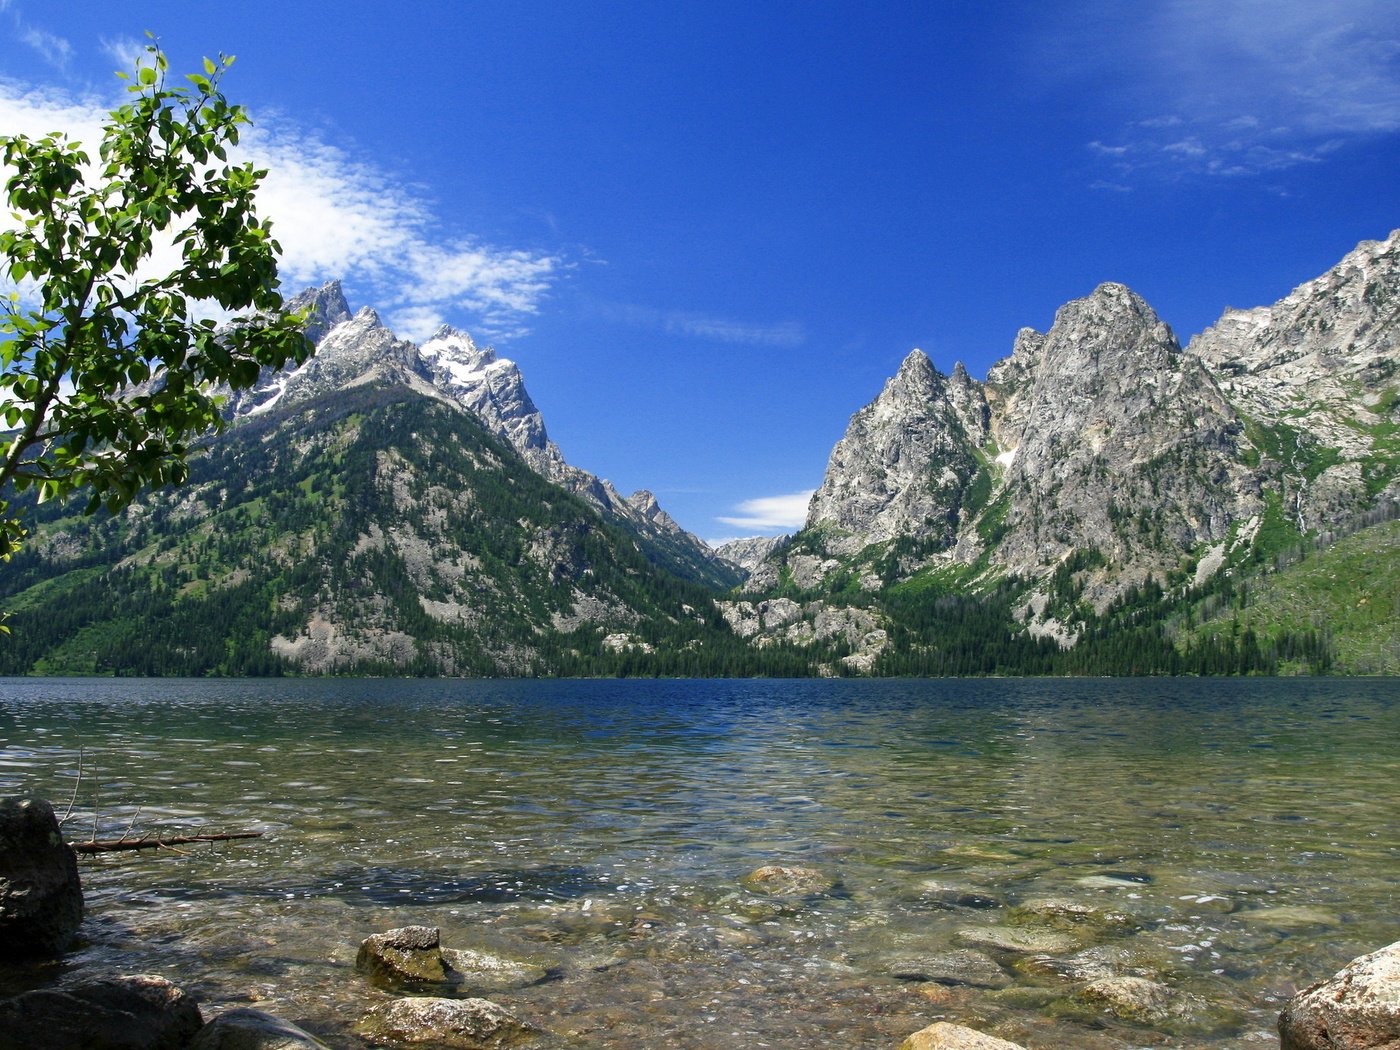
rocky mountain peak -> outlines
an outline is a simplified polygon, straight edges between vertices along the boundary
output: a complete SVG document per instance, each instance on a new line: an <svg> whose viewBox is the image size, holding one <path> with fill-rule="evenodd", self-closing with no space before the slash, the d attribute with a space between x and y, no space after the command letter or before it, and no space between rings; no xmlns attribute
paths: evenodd
<svg viewBox="0 0 1400 1050"><path fill-rule="evenodd" d="M635 492L627 498L626 502L636 513L653 524L667 531L676 531L680 528L671 517L660 506L654 494L644 489Z"/></svg>
<svg viewBox="0 0 1400 1050"><path fill-rule="evenodd" d="M339 280L330 280L318 288L308 288L286 302L286 308L290 311L310 310L310 318L305 330L307 337L317 345L331 329L343 322L351 319L352 315Z"/></svg>
<svg viewBox="0 0 1400 1050"><path fill-rule="evenodd" d="M975 470L974 448L981 443L983 403L960 384L950 384L921 350L912 350L875 400L853 416L843 437L833 450L822 484L810 501L807 527L823 526L827 553L842 556L898 535L930 536L935 543L951 542L966 481Z"/></svg>

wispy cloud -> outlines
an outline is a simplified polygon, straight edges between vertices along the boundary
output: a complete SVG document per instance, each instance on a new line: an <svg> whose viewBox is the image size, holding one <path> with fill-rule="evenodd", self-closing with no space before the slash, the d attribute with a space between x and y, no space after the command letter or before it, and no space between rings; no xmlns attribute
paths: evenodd
<svg viewBox="0 0 1400 1050"><path fill-rule="evenodd" d="M736 515L717 517L718 521L736 528L761 532L790 531L801 528L805 524L808 506L815 490L811 489L791 494L756 498L744 501L735 506Z"/></svg>
<svg viewBox="0 0 1400 1050"><path fill-rule="evenodd" d="M1062 27L1057 43L1079 57L1074 75L1112 80L1112 103L1125 118L1085 145L1108 176L1099 182L1110 189L1144 177L1251 176L1319 162L1349 141L1400 132L1400 7L1391 0L1162 0L1145 4L1127 19L1116 0L1080 0L1061 9L1073 29Z"/></svg>
<svg viewBox="0 0 1400 1050"><path fill-rule="evenodd" d="M60 69L66 68L73 52L72 46L68 40L47 31L31 27L23 27L18 34L18 39L23 43L37 52L49 63Z"/></svg>
<svg viewBox="0 0 1400 1050"><path fill-rule="evenodd" d="M485 340L504 340L520 335L568 264L558 254L489 244L443 222L433 202L416 193L394 172L376 166L276 115L257 118L255 127L246 134L233 160L250 162L269 171L258 196L259 213L273 221L274 235L284 249L280 265L284 288L291 290L341 277L356 298L380 307L390 325L402 324L401 334L421 338L449 317ZM108 107L106 101L0 82L0 126L8 133L37 135L60 129L95 151ZM110 42L107 52L119 60L127 58L125 42Z"/></svg>
<svg viewBox="0 0 1400 1050"><path fill-rule="evenodd" d="M147 42L127 35L113 38L102 37L100 43L102 51L116 63L116 70L122 72L131 72L146 56Z"/></svg>
<svg viewBox="0 0 1400 1050"><path fill-rule="evenodd" d="M667 310L632 304L600 304L597 309L603 316L617 323L683 337L742 345L792 348L805 344L806 334L802 325L792 321L770 323L741 321L681 310Z"/></svg>

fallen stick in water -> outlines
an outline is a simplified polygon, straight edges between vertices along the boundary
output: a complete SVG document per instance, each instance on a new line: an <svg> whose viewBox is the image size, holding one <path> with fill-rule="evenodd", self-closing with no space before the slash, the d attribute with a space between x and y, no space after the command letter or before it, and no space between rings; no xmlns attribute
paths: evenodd
<svg viewBox="0 0 1400 1050"><path fill-rule="evenodd" d="M234 833L204 834L161 838L144 837L134 839L98 840L70 843L71 848L78 854L90 854L147 849L170 848L183 845L208 842L214 842L261 837L264 832L236 832Z"/></svg>

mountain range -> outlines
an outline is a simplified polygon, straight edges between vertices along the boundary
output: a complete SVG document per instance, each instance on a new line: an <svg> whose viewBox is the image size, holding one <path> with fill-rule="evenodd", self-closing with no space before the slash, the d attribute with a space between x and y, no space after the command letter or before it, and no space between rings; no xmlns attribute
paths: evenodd
<svg viewBox="0 0 1400 1050"><path fill-rule="evenodd" d="M1381 641L1346 659L1327 618L1256 613L1250 588L1286 565L1329 557L1338 538L1383 535L1400 502L1400 230L1383 241L1362 243L1335 267L1268 308L1229 311L1184 347L1139 295L1111 282L1060 308L1048 332L1022 329L1009 353L978 382L959 364L946 376L915 349L875 399L853 415L795 536L741 541L716 552L678 526L645 490L624 498L611 484L565 461L513 363L446 326L420 345L396 337L369 307L352 312L336 282L291 300L311 313L315 357L226 398L229 426L194 460L190 485L145 497L120 516L83 518L64 508L35 508L36 537L0 574L0 602L13 613L11 638L0 645L0 671L66 673L760 674L937 673L1152 673L1189 671L1400 670L1400 648ZM1331 595L1397 620L1399 561L1393 540L1365 546L1383 567L1356 595Z"/></svg>

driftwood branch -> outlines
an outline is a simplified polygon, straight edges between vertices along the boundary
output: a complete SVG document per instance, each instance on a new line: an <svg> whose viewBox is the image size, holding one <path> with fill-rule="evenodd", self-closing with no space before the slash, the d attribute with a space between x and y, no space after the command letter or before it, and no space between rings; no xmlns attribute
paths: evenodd
<svg viewBox="0 0 1400 1050"><path fill-rule="evenodd" d="M92 854L149 849L172 849L177 846L190 844L255 838L263 836L263 832L234 832L234 833L200 834L190 836L126 838L111 840L95 840L68 844L77 854Z"/></svg>

